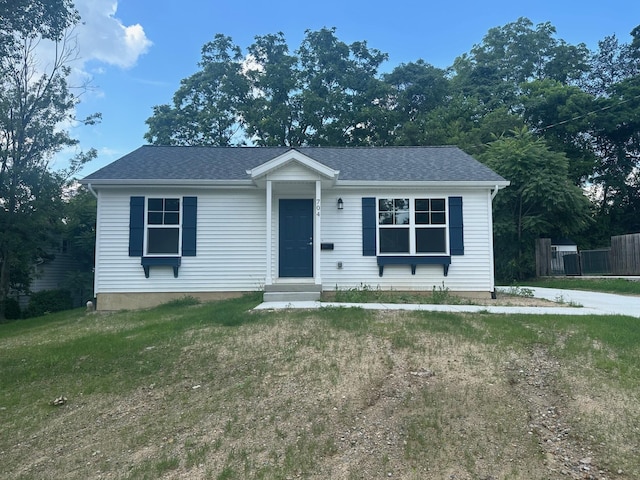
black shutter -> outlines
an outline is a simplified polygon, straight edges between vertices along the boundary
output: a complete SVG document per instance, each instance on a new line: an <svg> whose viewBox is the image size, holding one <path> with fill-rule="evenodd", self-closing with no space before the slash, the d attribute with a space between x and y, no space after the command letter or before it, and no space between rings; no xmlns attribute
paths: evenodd
<svg viewBox="0 0 640 480"><path fill-rule="evenodd" d="M144 233L144 223L145 201L145 197L141 196L130 197L130 211L129 234L129 256L143 257Z"/></svg>
<svg viewBox="0 0 640 480"><path fill-rule="evenodd" d="M197 197L183 197L183 211L182 234L182 256L196 256L197 207Z"/></svg>
<svg viewBox="0 0 640 480"><path fill-rule="evenodd" d="M362 200L362 234L363 256L376 256L376 230L377 226L376 213L376 201L375 197L364 197Z"/></svg>
<svg viewBox="0 0 640 480"><path fill-rule="evenodd" d="M464 255L464 244L463 221L462 197L449 197L449 225L450 247L450 255Z"/></svg>

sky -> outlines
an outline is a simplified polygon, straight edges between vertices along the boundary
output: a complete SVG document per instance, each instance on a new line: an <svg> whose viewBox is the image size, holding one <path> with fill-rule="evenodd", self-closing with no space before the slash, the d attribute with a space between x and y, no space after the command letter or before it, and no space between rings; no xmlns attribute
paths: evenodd
<svg viewBox="0 0 640 480"><path fill-rule="evenodd" d="M75 124L70 129L71 135L79 141L79 149L96 148L99 158L87 164L79 176L87 175L146 143L143 136L147 130L146 119L150 117L154 106L169 103L181 80L196 72L202 46L218 33L226 34L245 51L257 35L283 32L292 52L299 46L306 30L336 27L337 38L344 42L367 41L368 46L387 53L390 59L380 69L389 72L397 65L421 59L437 67L445 68L452 65L455 59L481 42L488 30L527 17L535 24L549 22L556 28L557 38L572 44L584 43L593 51L604 37L615 34L621 42L629 43L631 30L640 23L640 2L636 0L538 0L530 3L511 0L453 0L446 2L427 0L400 0L383 2L378 0L325 0L321 2L306 2L298 0L244 0L240 1L202 0L155 0L151 2L138 0L74 0L84 23L77 28L79 59L73 64L75 81L90 80L90 88L83 93L77 111L78 118L100 111L103 121L93 126ZM64 151L56 156L53 168L62 168L74 151Z"/></svg>

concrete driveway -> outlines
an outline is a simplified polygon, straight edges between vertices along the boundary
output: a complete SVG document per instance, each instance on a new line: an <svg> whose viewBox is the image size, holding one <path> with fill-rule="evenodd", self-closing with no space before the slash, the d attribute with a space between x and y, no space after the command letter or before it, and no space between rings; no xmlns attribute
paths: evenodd
<svg viewBox="0 0 640 480"><path fill-rule="evenodd" d="M534 297L547 299L554 301L561 301L571 304L577 304L601 314L612 314L632 316L640 318L640 296L630 296L586 291L554 289L550 288L530 287L524 287L532 289L534 293ZM509 290L505 287L498 287L498 289Z"/></svg>

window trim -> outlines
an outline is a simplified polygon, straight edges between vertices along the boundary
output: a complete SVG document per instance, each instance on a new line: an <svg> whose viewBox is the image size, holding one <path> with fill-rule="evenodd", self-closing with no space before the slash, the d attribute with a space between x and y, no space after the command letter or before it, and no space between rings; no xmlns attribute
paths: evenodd
<svg viewBox="0 0 640 480"><path fill-rule="evenodd" d="M147 196L144 203L144 228L143 247L144 257L152 258L159 257L181 257L183 228L183 205L184 201L183 197L177 196L164 196L160 197L156 196L153 197ZM168 199L179 201L178 220L177 224L149 224L149 200L162 199L164 208L164 202ZM176 253L149 253L149 228L158 229L177 229L178 231L176 250Z"/></svg>
<svg viewBox="0 0 640 480"><path fill-rule="evenodd" d="M383 196L375 197L376 221L376 255L386 257L438 257L450 255L450 213L449 196L411 195L401 195L396 196ZM395 203L396 199L409 199L409 223L400 225L390 224L380 224L380 200L391 200ZM443 200L444 204L444 224L416 224L416 206L415 204L416 200ZM402 229L400 228L409 229L409 252L382 252L380 233L381 229ZM440 252L417 252L416 229L444 229L445 235L444 242L445 250Z"/></svg>

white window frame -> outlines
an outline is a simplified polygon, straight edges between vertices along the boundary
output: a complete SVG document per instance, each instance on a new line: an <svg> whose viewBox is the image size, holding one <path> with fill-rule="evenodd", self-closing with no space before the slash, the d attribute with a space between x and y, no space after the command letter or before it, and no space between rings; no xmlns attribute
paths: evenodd
<svg viewBox="0 0 640 480"><path fill-rule="evenodd" d="M449 227L449 206L448 197L444 196L404 195L397 195L395 196L384 196L376 197L376 245L377 255L382 256L441 256L450 254ZM409 199L409 223L405 225L388 225L380 224L380 200L390 200L394 201L397 199ZM443 200L444 204L445 224L416 224L415 219L416 210L415 205L416 200ZM444 228L445 232L445 251L441 252L422 253L416 251L416 229ZM395 228L409 228L409 252L381 252L381 248L380 233L381 229L392 229Z"/></svg>
<svg viewBox="0 0 640 480"><path fill-rule="evenodd" d="M144 232L144 251L146 257L180 257L182 233L183 205L183 199L179 196L154 196L145 198ZM177 249L176 253L149 253L148 248L149 228L158 229L178 229ZM178 217L178 224L149 224L149 200L163 200L163 207L166 200L176 200L179 202Z"/></svg>

